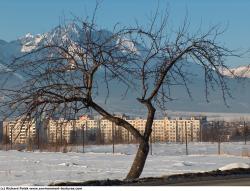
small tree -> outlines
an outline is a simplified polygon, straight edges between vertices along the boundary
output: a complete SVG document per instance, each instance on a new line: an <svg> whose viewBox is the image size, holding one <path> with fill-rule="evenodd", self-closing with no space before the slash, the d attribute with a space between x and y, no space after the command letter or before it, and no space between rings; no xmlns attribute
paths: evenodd
<svg viewBox="0 0 250 191"><path fill-rule="evenodd" d="M246 145L249 132L248 127L245 121L243 123L243 129L244 141L245 145Z"/></svg>
<svg viewBox="0 0 250 191"><path fill-rule="evenodd" d="M218 27L213 27L205 33L189 34L187 21L175 32L169 29L167 22L167 15L161 15L157 12L148 26L144 27L137 25L133 27L114 28L111 34L97 28L94 17L91 21L75 19L70 26L79 28L81 32L78 40L73 37L65 38L69 34L65 33L70 25L63 25L57 28L60 32L60 36L52 38L29 53L18 58L9 65L10 71L22 73L25 78L25 82L22 86L15 89L6 89L2 91L7 98L3 102L4 107L9 106L11 112L22 116L28 114L32 116L46 114L46 118L62 115L66 118L71 118L81 113L93 110L118 126L125 129L136 138L139 143L139 147L130 170L126 178L131 179L137 178L141 175L149 150L149 141L156 109L165 109L166 102L171 100L170 89L176 85L183 85L191 96L188 86L187 74L183 66L188 65L192 62L196 63L203 67L205 78L205 94L208 95L210 88L219 87L222 93L224 100L229 93L225 78L221 73L221 69L227 69L224 63L224 58L228 56L234 56L233 52L217 43L217 38L221 33ZM142 134L132 125L122 118L114 115L95 99L100 81L104 82L108 91L106 96L108 99L110 82L114 81L127 85L126 95L134 90L137 94L135 98L139 104L143 105L147 114L144 133Z"/></svg>

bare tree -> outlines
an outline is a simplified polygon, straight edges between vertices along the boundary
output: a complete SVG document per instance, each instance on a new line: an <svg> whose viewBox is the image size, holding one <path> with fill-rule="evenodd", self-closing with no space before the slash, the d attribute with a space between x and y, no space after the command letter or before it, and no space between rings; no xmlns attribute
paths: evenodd
<svg viewBox="0 0 250 191"><path fill-rule="evenodd" d="M221 90L224 101L229 92L225 79L220 70L227 69L224 58L228 56L235 56L233 52L217 43L217 37L224 31L220 31L218 26L213 27L205 33L199 31L191 36L188 31L188 23L186 19L182 25L176 32L169 28L167 21L168 15L161 15L157 12L146 28L138 24L134 27L115 27L111 34L98 28L95 24L95 19L86 20L74 19L71 24L81 29L80 39L66 38L68 25L62 25L57 28L62 33L56 38L51 38L45 43L28 53L16 59L9 66L11 72L22 73L25 78L25 82L22 86L11 89L1 89L5 97L2 108L8 107L11 115L30 116L43 115L47 118L61 115L65 118L73 118L84 112L94 111L118 126L124 128L138 140L139 147L132 165L126 179L135 179L141 175L149 150L149 141L156 109L165 109L166 104L171 98L170 90L177 85L182 85L186 88L188 95L192 96L188 86L188 73L182 67L194 62L203 67L205 78L205 94L207 99L210 90L217 87ZM122 118L114 115L101 104L97 102L98 88L100 81L105 82L108 94L103 96L109 97L110 82L114 81L126 85L125 95L136 91L138 104L145 106L147 115L144 133L142 134L132 125Z"/></svg>
<svg viewBox="0 0 250 191"><path fill-rule="evenodd" d="M246 145L249 132L248 127L246 124L245 119L243 122L243 128L244 142L245 146Z"/></svg>
<svg viewBox="0 0 250 191"><path fill-rule="evenodd" d="M221 136L222 138L221 132L222 130L221 129L222 127L220 125L220 121L216 121L218 122L215 122L215 127L216 137L215 135L216 139L216 140L218 144L218 155L222 154L221 153Z"/></svg>

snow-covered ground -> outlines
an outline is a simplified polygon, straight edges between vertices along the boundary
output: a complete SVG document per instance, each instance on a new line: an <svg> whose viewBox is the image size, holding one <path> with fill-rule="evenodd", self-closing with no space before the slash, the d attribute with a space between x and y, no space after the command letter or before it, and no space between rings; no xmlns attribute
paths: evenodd
<svg viewBox="0 0 250 191"><path fill-rule="evenodd" d="M98 179L121 179L125 177L133 160L137 145L115 145L115 155L112 154L112 145L100 146L87 146L85 149L86 153L81 153L81 147L72 149L79 152L58 153L48 152L30 152L8 151L0 151L0 185L47 185L52 182L69 181L82 181ZM250 163L250 158L241 156L250 153L250 145L241 143L222 143L221 150L222 155L217 155L217 143L194 143L189 145L189 155L185 156L185 144L153 144L153 155L149 155L143 172L142 177L153 176L159 176L171 174L190 172L197 172L214 170L223 167L226 169L239 166L247 167Z"/></svg>

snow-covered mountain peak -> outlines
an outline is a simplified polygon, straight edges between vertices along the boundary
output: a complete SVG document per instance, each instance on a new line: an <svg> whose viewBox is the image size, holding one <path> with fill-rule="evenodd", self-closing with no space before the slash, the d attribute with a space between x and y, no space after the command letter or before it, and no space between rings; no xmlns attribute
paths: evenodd
<svg viewBox="0 0 250 191"><path fill-rule="evenodd" d="M18 39L19 40L21 45L21 49L20 52L25 53L30 52L36 48L41 44L54 41L59 41L63 40L65 42L68 40L72 40L74 41L79 39L81 35L81 31L79 26L73 23L69 23L68 25L60 26L55 27L55 28L50 31L43 34L40 34L34 35L30 33L28 33L24 36Z"/></svg>
<svg viewBox="0 0 250 191"><path fill-rule="evenodd" d="M79 26L77 24L73 23L69 23L68 25L64 25L62 26L60 25L56 27L49 32L47 34L47 39L48 41L59 40L65 40L63 41L70 40L78 40L81 36L81 30Z"/></svg>
<svg viewBox="0 0 250 191"><path fill-rule="evenodd" d="M119 38L116 43L118 44L123 52L128 50L133 52L134 53L140 54L139 53L136 46L134 42L129 39L124 37L125 38Z"/></svg>
<svg viewBox="0 0 250 191"><path fill-rule="evenodd" d="M25 38L33 38L34 37L31 33L27 33L25 36Z"/></svg>
<svg viewBox="0 0 250 191"><path fill-rule="evenodd" d="M229 77L233 77L235 76L245 78L250 78L250 65L246 66L240 66L235 68L231 68L228 72L228 70L223 71L222 74Z"/></svg>
<svg viewBox="0 0 250 191"><path fill-rule="evenodd" d="M44 38L46 36L38 34L37 35L33 35L30 33L26 34L25 36L26 37L20 38L22 47L21 48L21 52L26 53L31 51L36 48L39 44Z"/></svg>

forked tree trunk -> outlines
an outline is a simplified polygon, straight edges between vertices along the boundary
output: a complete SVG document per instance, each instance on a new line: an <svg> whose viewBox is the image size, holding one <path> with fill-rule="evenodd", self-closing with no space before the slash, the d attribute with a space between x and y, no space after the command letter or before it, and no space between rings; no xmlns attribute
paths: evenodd
<svg viewBox="0 0 250 191"><path fill-rule="evenodd" d="M142 103L147 106L148 111L147 120L145 125L145 129L143 137L140 141L139 147L137 151L137 153L134 160L129 172L126 178L126 180L132 180L140 177L140 176L142 172L149 152L149 141L152 130L153 122L155 113L155 109L152 104L149 100L146 101L138 100Z"/></svg>
<svg viewBox="0 0 250 191"><path fill-rule="evenodd" d="M144 135L141 135L139 131L136 129L124 119L118 118L113 116L107 112L97 104L92 101L89 102L89 103L93 109L94 109L100 114L107 119L114 123L118 126L122 126L126 129L132 134L139 140L139 147L136 154L135 158L128 174L126 178L126 180L132 180L140 177L140 176L142 172L149 152L149 138L151 134L152 130L153 121L155 112L155 108L152 105L150 101L144 102L140 101L147 106L148 110L148 114L146 123L145 128Z"/></svg>
<svg viewBox="0 0 250 191"><path fill-rule="evenodd" d="M141 141L138 148L137 153L134 160L129 172L126 178L126 180L132 180L140 177L140 176L142 172L149 152L149 145L148 141Z"/></svg>

